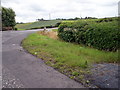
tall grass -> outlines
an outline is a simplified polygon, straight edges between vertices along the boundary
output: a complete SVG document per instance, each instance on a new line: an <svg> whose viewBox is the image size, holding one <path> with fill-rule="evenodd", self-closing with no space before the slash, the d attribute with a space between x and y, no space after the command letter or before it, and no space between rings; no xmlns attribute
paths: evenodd
<svg viewBox="0 0 120 90"><path fill-rule="evenodd" d="M29 51L31 53L38 56L38 57L48 61L51 61L58 62L64 65L65 63L65 65L69 65L71 67L77 66L82 67L86 67L86 63L90 65L90 64L94 63L111 62L118 62L118 53L116 52L108 52L102 51L95 49L83 46L70 43L57 40L52 39L48 37L40 35L37 33L29 35L29 37L24 40L23 43L23 47ZM34 53L36 52L37 54Z"/></svg>

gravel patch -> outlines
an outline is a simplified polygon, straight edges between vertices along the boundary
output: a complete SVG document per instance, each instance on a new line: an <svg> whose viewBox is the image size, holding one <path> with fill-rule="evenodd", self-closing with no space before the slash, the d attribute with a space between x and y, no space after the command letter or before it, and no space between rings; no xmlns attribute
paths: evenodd
<svg viewBox="0 0 120 90"><path fill-rule="evenodd" d="M120 86L120 82L119 84L118 81L120 77L120 72L117 70L120 70L119 67L120 69L120 65L109 63L111 64L105 63L103 64L94 64L92 70L91 68L92 75L91 73L90 79L92 83L93 84L97 86L99 88L117 88Z"/></svg>
<svg viewBox="0 0 120 90"><path fill-rule="evenodd" d="M15 77L15 76L11 74L9 70L5 68L3 68L2 72L3 70L2 75L2 87L5 88L24 88L24 87L20 80Z"/></svg>

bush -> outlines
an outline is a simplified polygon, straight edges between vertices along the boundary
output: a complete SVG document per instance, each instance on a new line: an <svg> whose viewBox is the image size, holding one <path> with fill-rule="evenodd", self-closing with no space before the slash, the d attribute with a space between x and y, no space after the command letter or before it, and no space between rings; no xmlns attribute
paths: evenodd
<svg viewBox="0 0 120 90"><path fill-rule="evenodd" d="M120 29L119 27L118 29L118 22L117 20L113 20L113 21L106 22L96 23L96 21L84 21L70 22L66 22L65 24L65 22L60 25L58 31L58 36L62 39L68 42L75 42L77 43L86 45L92 47L102 50L111 51L115 51L119 48L118 45L118 41L120 41L120 39L118 37L120 36L120 32L117 31ZM99 18L98 21L100 20Z"/></svg>
<svg viewBox="0 0 120 90"><path fill-rule="evenodd" d="M112 18L105 18L99 19L96 21L97 23L106 22L111 22L116 20L117 21L118 21L118 17L114 17Z"/></svg>
<svg viewBox="0 0 120 90"><path fill-rule="evenodd" d="M60 22L59 22L55 24L55 27L57 27L62 23Z"/></svg>
<svg viewBox="0 0 120 90"><path fill-rule="evenodd" d="M13 29L16 31L19 29L15 28Z"/></svg>
<svg viewBox="0 0 120 90"><path fill-rule="evenodd" d="M14 9L2 7L2 26L5 27L10 27L14 28L14 27L16 24L15 20L15 16L16 16L14 11L12 10ZM4 28L3 27L3 29L4 29Z"/></svg>

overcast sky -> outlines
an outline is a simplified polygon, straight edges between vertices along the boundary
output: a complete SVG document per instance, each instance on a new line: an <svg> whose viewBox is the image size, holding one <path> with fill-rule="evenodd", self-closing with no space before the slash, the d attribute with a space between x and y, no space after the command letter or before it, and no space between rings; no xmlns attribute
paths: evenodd
<svg viewBox="0 0 120 90"><path fill-rule="evenodd" d="M16 21L19 22L30 22L34 21L39 18L49 19L49 12L51 16L51 19L62 18L66 18L83 17L98 17L96 18L111 17L118 16L118 1L120 0L2 0L1 4L2 6L11 8L15 11L16 15Z"/></svg>

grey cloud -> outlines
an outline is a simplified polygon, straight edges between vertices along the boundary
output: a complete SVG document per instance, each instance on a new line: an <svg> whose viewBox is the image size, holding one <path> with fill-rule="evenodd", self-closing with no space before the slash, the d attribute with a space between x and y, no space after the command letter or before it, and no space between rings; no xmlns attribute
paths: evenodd
<svg viewBox="0 0 120 90"><path fill-rule="evenodd" d="M27 22L31 20L31 21L36 19L37 18L43 18L47 19L48 18L48 14L51 13L53 19L54 18L66 18L80 16L80 13L82 13L82 17L89 16L93 16L98 17L98 14L102 16L101 17L109 16L113 16L118 12L114 11L116 9L117 3L115 0L103 0L105 1L99 0L62 0L58 1L54 0L2 0L2 4L6 7L10 7L14 9L16 13L17 17L16 19L21 22L22 20ZM103 10L107 11L103 13ZM106 10L110 9L109 10L109 11ZM113 14L112 12L113 12L115 13Z"/></svg>
<svg viewBox="0 0 120 90"><path fill-rule="evenodd" d="M113 2L110 2L106 3L100 4L100 6L106 6L104 7L111 6L109 7L115 6L119 3Z"/></svg>
<svg viewBox="0 0 120 90"><path fill-rule="evenodd" d="M90 0L68 0L68 1L76 3L85 4L87 4L90 3L88 4L92 3Z"/></svg>
<svg viewBox="0 0 120 90"><path fill-rule="evenodd" d="M1 0L2 3L18 3L22 0Z"/></svg>
<svg viewBox="0 0 120 90"><path fill-rule="evenodd" d="M35 5L31 5L29 6L31 10L37 12L35 11L39 12L40 10L40 12L45 11L43 12L47 11L47 10L43 8L39 5L33 4Z"/></svg>

